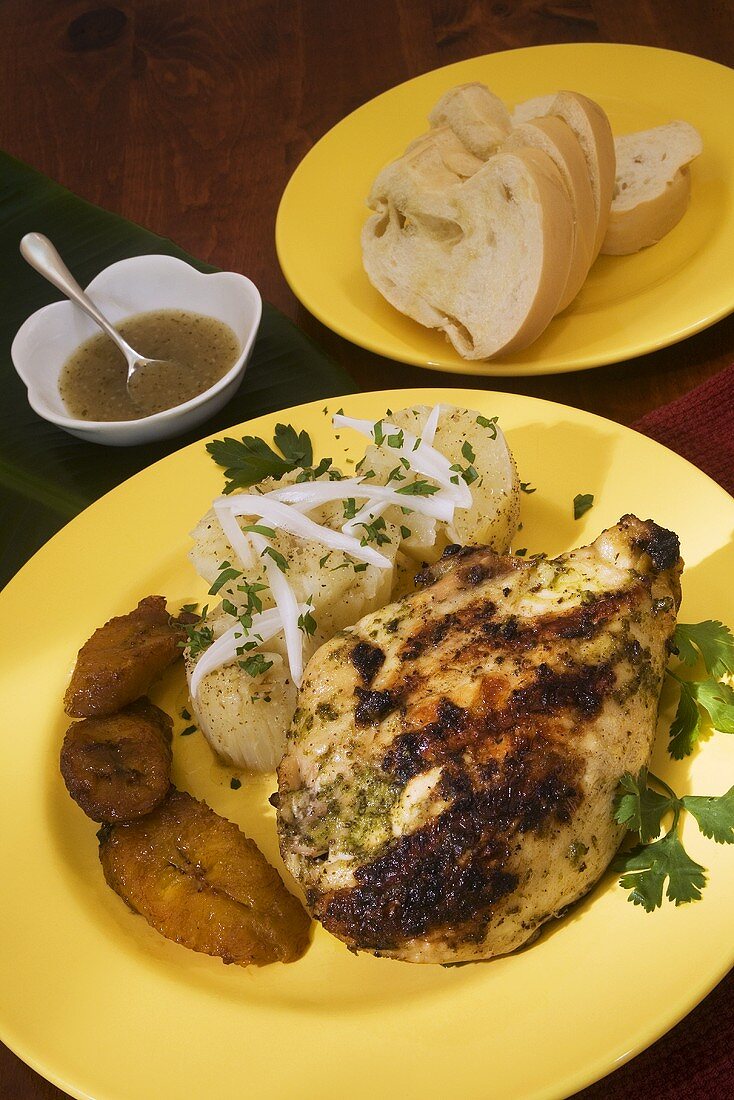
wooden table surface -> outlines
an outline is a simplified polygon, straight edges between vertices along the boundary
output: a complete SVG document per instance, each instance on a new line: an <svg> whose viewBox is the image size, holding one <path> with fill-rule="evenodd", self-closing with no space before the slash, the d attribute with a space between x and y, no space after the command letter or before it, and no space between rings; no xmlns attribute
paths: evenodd
<svg viewBox="0 0 734 1100"><path fill-rule="evenodd" d="M357 348L323 327L295 300L280 271L274 245L274 219L286 181L307 151L330 127L361 104L394 85L436 67L481 54L523 46L576 41L628 42L680 50L734 65L734 21L728 0L361 0L71 0L1 0L0 17L0 146L88 199L175 240L188 251L223 268L247 272L268 300L285 312L354 376L356 389L392 388L396 383L396 364ZM731 361L734 353L734 316L692 338L639 360L572 374L522 379L445 375L400 365L400 385L466 385L514 391L568 403L629 424L645 412L684 393ZM39 1100L64 1096L0 1046L0 1098ZM612 1095L603 1083L588 1091L595 1096ZM709 1086L706 1096L726 1095Z"/></svg>

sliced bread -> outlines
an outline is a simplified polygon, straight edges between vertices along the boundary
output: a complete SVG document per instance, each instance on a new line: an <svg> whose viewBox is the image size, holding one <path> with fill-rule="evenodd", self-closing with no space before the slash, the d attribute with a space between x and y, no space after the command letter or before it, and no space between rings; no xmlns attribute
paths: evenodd
<svg viewBox="0 0 734 1100"><path fill-rule="evenodd" d="M610 124L605 112L596 102L579 93L567 91L559 91L549 107L546 114L561 118L567 123L578 139L587 164L594 200L596 224L593 258L598 255L606 233L614 188L616 160L614 142Z"/></svg>
<svg viewBox="0 0 734 1100"><path fill-rule="evenodd" d="M435 149L447 169L461 178L467 178L472 175L485 163L468 150L449 126L438 126L421 135L407 146L405 155L431 149Z"/></svg>
<svg viewBox="0 0 734 1100"><path fill-rule="evenodd" d="M412 143L403 155L385 166L376 177L367 200L368 204L372 209L379 210L390 200L401 212L408 208L423 195L432 192L441 192L454 185L464 177L448 166L446 156L440 141L425 135Z"/></svg>
<svg viewBox="0 0 734 1100"><path fill-rule="evenodd" d="M511 124L515 127L542 116L546 115L557 93L554 93L538 96L523 102L515 106L511 113Z"/></svg>
<svg viewBox="0 0 734 1100"><path fill-rule="evenodd" d="M595 256L596 215L592 189L585 158L578 140L566 122L560 118L550 116L537 118L517 125L503 145L501 150L508 151L528 147L538 148L546 152L558 169L566 187L575 215L573 255L566 286L557 308L557 313L566 308L579 292Z"/></svg>
<svg viewBox="0 0 734 1100"><path fill-rule="evenodd" d="M362 233L363 262L370 281L392 305L426 326L443 330L460 355L468 359L484 359L527 346L543 331L555 313L567 283L573 244L573 210L564 181L550 157L540 149L524 148L494 156L471 177L439 194L427 194L423 210L416 201L409 210L400 210L392 200L367 220Z"/></svg>
<svg viewBox="0 0 734 1100"><path fill-rule="evenodd" d="M451 89L443 95L428 116L431 127L448 126L470 152L482 160L488 159L498 148L511 129L510 117L505 104L482 83L468 83Z"/></svg>
<svg viewBox="0 0 734 1100"><path fill-rule="evenodd" d="M687 166L702 152L702 141L697 129L683 121L675 121L652 129L615 138L617 167L615 186L609 221L601 252L611 255L623 255L636 252L657 242L679 222L687 208L690 196L690 174Z"/></svg>

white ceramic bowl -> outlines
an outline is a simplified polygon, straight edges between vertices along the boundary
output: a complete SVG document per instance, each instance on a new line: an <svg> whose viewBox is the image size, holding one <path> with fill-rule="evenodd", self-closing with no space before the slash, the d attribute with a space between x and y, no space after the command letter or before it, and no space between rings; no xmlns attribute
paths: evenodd
<svg viewBox="0 0 734 1100"><path fill-rule="evenodd" d="M29 404L42 417L80 438L105 445L124 446L144 443L184 433L219 411L237 390L252 351L262 312L262 302L256 286L244 276L230 272L203 274L179 259L163 255L144 255L120 261L103 270L85 290L113 324L137 313L163 309L187 310L212 317L230 326L241 344L240 356L230 370L208 390L183 404L139 420L123 421L93 421L71 418L59 393L59 377L64 363L78 346L100 330L93 321L68 300L48 305L30 316L18 331L12 345L11 354L16 370L27 387Z"/></svg>

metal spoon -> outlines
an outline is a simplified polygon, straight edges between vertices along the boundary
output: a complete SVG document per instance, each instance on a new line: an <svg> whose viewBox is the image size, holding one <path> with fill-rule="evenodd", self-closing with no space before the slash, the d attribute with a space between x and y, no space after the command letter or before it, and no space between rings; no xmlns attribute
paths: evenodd
<svg viewBox="0 0 734 1100"><path fill-rule="evenodd" d="M145 411L145 387L141 384L149 368L162 369L171 376L180 375L182 367L165 360L148 359L133 349L107 320L81 288L69 271L52 242L43 234L32 232L24 235L20 243L20 251L25 260L68 298L86 312L113 341L125 357L127 364L126 386L130 399L141 411Z"/></svg>

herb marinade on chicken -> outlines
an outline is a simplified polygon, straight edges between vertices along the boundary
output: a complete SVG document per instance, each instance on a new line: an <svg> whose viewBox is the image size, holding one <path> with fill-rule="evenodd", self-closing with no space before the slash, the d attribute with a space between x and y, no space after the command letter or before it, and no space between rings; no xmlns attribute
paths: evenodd
<svg viewBox="0 0 734 1100"><path fill-rule="evenodd" d="M680 598L681 563L677 536L651 522L627 515L590 545L549 560L499 556L484 548L452 548L418 578L418 591L369 615L322 646L309 663L279 772L278 825L284 862L305 890L308 906L324 926L352 948L410 961L447 963L482 959L509 952L531 939L542 924L586 893L606 869L624 833L611 814L619 776L647 764L655 733L659 697Z"/></svg>

